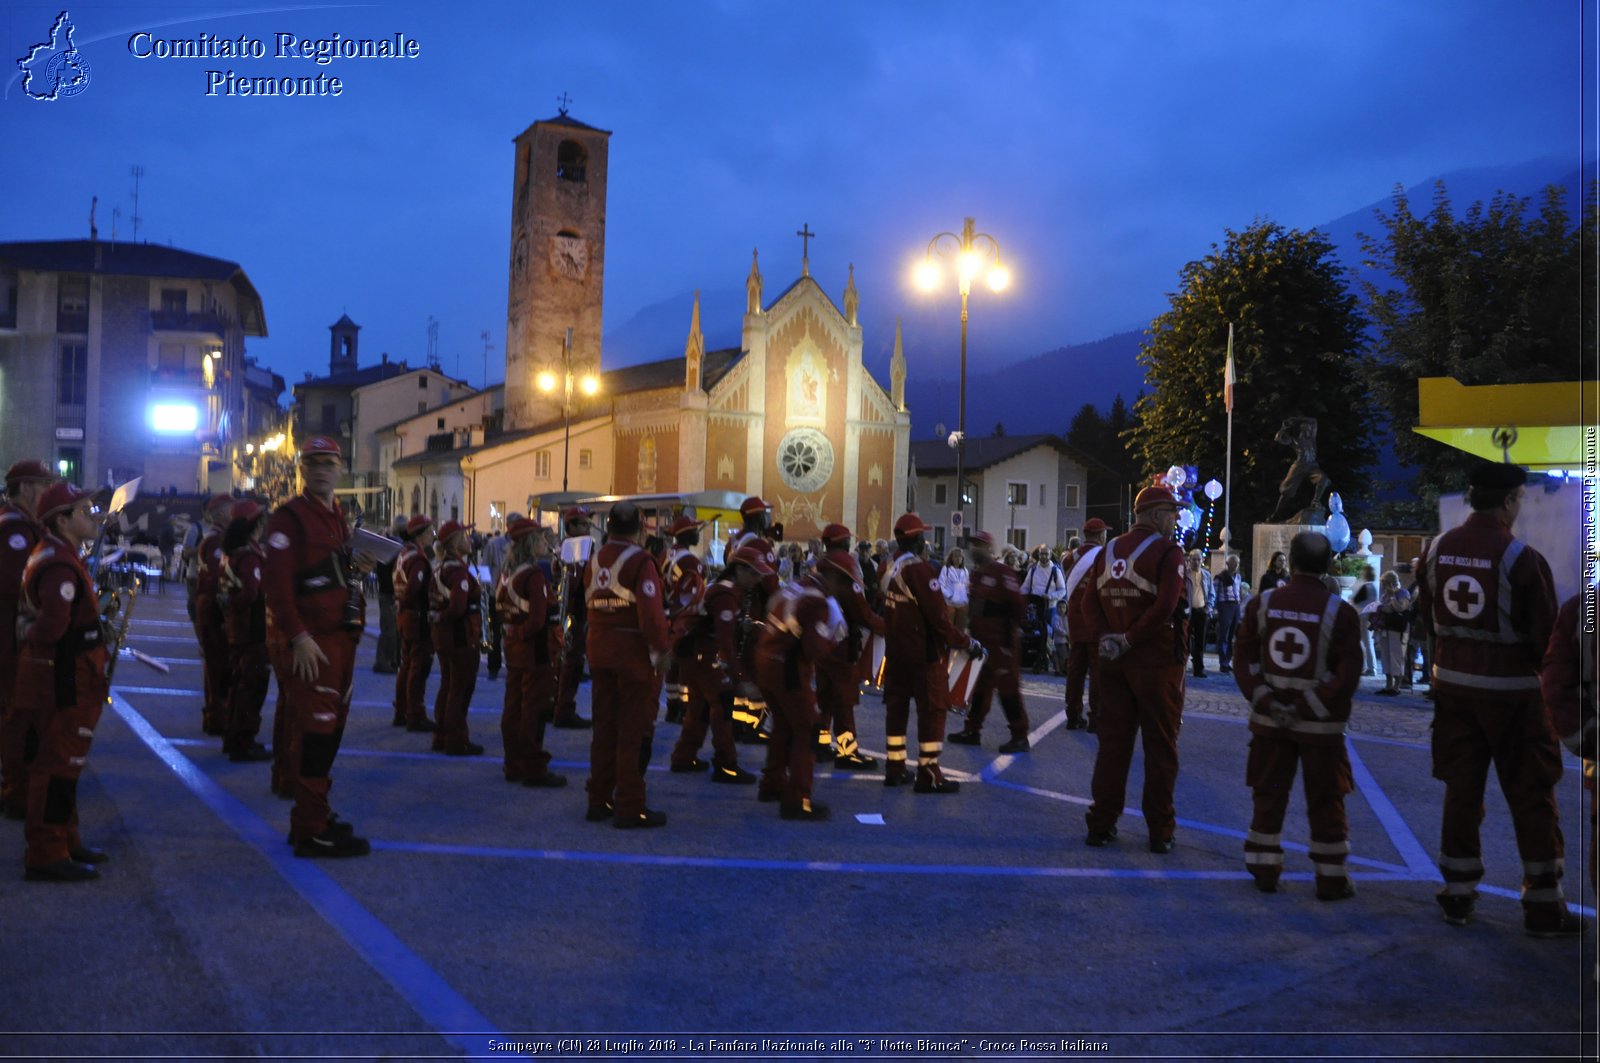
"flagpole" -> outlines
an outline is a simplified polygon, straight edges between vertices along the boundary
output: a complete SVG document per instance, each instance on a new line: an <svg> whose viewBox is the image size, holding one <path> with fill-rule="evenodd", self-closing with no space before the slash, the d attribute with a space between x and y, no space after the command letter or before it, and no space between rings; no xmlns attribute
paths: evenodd
<svg viewBox="0 0 1600 1063"><path fill-rule="evenodd" d="M1224 538L1225 550L1232 550L1231 529L1231 473L1233 416L1234 398L1233 393L1235 372L1233 358L1233 344L1234 334L1233 325L1230 321L1225 371L1225 405L1227 414L1225 471L1224 486Z"/></svg>

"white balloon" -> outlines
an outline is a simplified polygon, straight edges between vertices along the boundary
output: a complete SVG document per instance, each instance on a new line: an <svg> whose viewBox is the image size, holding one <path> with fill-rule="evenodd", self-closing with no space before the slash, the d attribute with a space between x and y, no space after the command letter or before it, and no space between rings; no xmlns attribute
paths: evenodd
<svg viewBox="0 0 1600 1063"><path fill-rule="evenodd" d="M1205 483L1203 490L1206 497L1213 501L1219 498L1223 493L1223 485L1214 478Z"/></svg>
<svg viewBox="0 0 1600 1063"><path fill-rule="evenodd" d="M1164 479L1167 484L1175 490L1182 487L1186 479L1186 473L1183 467L1175 465L1169 468Z"/></svg>
<svg viewBox="0 0 1600 1063"><path fill-rule="evenodd" d="M1334 552L1343 552L1349 545L1351 538L1351 529L1347 519L1343 516L1342 512L1333 512L1326 526L1325 533L1330 545Z"/></svg>

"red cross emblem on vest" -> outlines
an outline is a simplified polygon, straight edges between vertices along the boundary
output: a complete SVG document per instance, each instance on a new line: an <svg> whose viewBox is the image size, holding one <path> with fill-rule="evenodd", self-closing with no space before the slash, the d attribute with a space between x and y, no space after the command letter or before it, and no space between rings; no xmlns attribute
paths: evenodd
<svg viewBox="0 0 1600 1063"><path fill-rule="evenodd" d="M1113 560L1109 567L1110 575L1116 579L1122 579L1126 575L1127 569L1127 563L1125 559L1118 558Z"/></svg>
<svg viewBox="0 0 1600 1063"><path fill-rule="evenodd" d="M596 571L595 582L600 589L608 589L611 581L611 574L609 570L603 568Z"/></svg>
<svg viewBox="0 0 1600 1063"><path fill-rule="evenodd" d="M1486 595L1481 585L1471 575L1459 574L1452 577L1446 582L1442 596L1448 611L1456 617L1466 620L1474 619L1482 612L1486 604Z"/></svg>
<svg viewBox="0 0 1600 1063"><path fill-rule="evenodd" d="M1275 633L1269 641L1269 654L1274 664L1287 671L1297 670L1310 656L1311 646L1309 641L1303 633L1293 628L1284 628Z"/></svg>

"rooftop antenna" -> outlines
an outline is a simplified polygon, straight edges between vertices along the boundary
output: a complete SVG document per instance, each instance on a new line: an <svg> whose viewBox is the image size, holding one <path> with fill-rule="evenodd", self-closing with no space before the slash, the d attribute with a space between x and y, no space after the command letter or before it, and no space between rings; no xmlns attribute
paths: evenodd
<svg viewBox="0 0 1600 1063"><path fill-rule="evenodd" d="M137 243L140 225L142 220L139 211L140 182L145 171L142 165L136 164L131 167L130 173L134 179L132 224L133 228L133 240Z"/></svg>
<svg viewBox="0 0 1600 1063"><path fill-rule="evenodd" d="M483 379L483 388L487 389L489 385L488 378L488 374L489 354L493 347L490 334L487 330L481 331L481 336L484 346L483 356L484 360Z"/></svg>
<svg viewBox="0 0 1600 1063"><path fill-rule="evenodd" d="M121 214L120 207L113 207L112 212L112 242L116 242L118 228L118 224Z"/></svg>
<svg viewBox="0 0 1600 1063"><path fill-rule="evenodd" d="M438 359L438 321L430 315L428 319L427 334L427 360L429 365L436 370L439 366Z"/></svg>

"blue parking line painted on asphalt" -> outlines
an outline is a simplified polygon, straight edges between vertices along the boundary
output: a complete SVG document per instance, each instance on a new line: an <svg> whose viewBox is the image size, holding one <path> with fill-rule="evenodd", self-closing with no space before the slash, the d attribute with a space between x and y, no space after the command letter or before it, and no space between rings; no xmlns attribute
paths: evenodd
<svg viewBox="0 0 1600 1063"><path fill-rule="evenodd" d="M1394 847L1412 873L1432 881L1440 881L1440 875L1434 863L1398 810L1379 786L1352 743L1347 743L1348 755L1356 787L1379 820Z"/></svg>
<svg viewBox="0 0 1600 1063"><path fill-rule="evenodd" d="M1153 869L1101 867L917 864L835 861L794 861L728 857L702 857L653 854L529 849L373 840L373 849L429 855L585 863L636 865L669 868L822 872L827 873L1007 877L1246 881L1252 878L1245 870ZM1415 881L1415 877L1403 872L1358 873L1351 877L1368 881ZM1286 880L1312 881L1313 875L1309 871L1284 874Z"/></svg>
<svg viewBox="0 0 1600 1063"><path fill-rule="evenodd" d="M490 1041L503 1041L505 1036L400 939L314 863L293 856L283 844L282 835L214 781L116 692L110 700L114 711L198 799L242 839L251 845L378 974L384 978L440 1037L472 1056L489 1055Z"/></svg>

